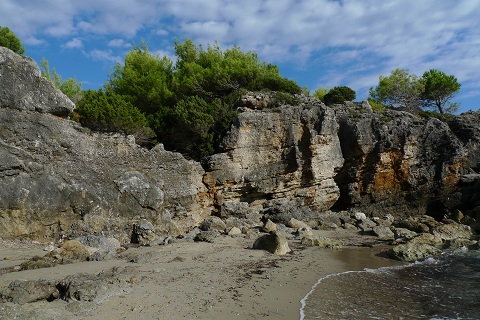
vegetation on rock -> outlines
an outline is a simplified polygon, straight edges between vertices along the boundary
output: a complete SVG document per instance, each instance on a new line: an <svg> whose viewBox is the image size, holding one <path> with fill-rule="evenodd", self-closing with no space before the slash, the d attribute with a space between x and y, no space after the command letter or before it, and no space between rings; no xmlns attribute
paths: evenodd
<svg viewBox="0 0 480 320"><path fill-rule="evenodd" d="M20 39L7 27L4 27L0 26L0 46L5 47L13 51L18 54L23 55L25 51L25 49L21 43Z"/></svg>
<svg viewBox="0 0 480 320"><path fill-rule="evenodd" d="M256 52L245 52L236 46L223 52L217 44L207 47L197 46L190 40L175 43L176 63L165 56L156 56L150 53L145 43L134 47L127 55L123 65L117 64L109 80L105 85L106 91L117 95L116 99L123 100L141 113L148 121L148 125L156 135L157 142L163 143L168 150L175 150L194 158L199 159L214 152L222 136L229 128L235 116L237 104L242 94L249 90L270 90L291 94L300 93L301 89L296 82L281 77L278 67L259 60ZM96 94L103 100L104 91L89 93L89 98L79 104L78 111L82 118L82 123L95 129L99 128L98 118L88 119L99 113L91 113L86 110L102 108L100 104L88 105L96 101L92 96ZM120 122L113 120L116 125L105 127L122 131ZM128 131L130 126L137 127L136 124L126 124ZM106 111L99 114L106 115L111 114Z"/></svg>
<svg viewBox="0 0 480 320"><path fill-rule="evenodd" d="M54 84L56 88L60 90L66 95L75 103L81 99L82 95L82 83L78 81L74 78L69 78L66 80L62 80L62 77L57 73L55 68L50 69L49 62L43 57L40 64L41 75L45 78L49 80Z"/></svg>
<svg viewBox="0 0 480 320"><path fill-rule="evenodd" d="M431 69L423 74L422 78L422 82L424 86L424 90L421 97L423 102L423 106L429 108L433 108L441 114L455 112L458 108L458 103L451 103L450 101L459 91L461 86L454 75L447 75L443 72L435 69Z"/></svg>
<svg viewBox="0 0 480 320"><path fill-rule="evenodd" d="M356 96L356 92L350 88L345 86L338 86L333 88L326 93L323 98L323 101L326 105L341 104L347 101L351 101L355 100Z"/></svg>
<svg viewBox="0 0 480 320"><path fill-rule="evenodd" d="M417 76L409 73L408 69L394 69L389 77L379 76L379 84L375 87L370 89L370 100L395 108L403 108L407 110L416 112L419 108L433 109L441 114L455 112L458 108L458 104L449 102L459 91L461 86L453 75L447 75L443 72L435 69L432 69L424 73L422 77Z"/></svg>

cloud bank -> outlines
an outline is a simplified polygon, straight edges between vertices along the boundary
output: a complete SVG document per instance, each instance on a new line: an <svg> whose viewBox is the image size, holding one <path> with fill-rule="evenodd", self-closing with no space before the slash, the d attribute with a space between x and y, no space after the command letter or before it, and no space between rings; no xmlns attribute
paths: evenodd
<svg viewBox="0 0 480 320"><path fill-rule="evenodd" d="M394 68L409 68L411 72L420 74L433 67L454 75L464 84L464 88L474 90L480 83L478 72L480 65L480 1L462 0L455 1L417 0L247 0L242 1L220 0L169 0L147 1L125 0L92 0L74 1L48 0L40 2L33 0L27 1L5 0L0 3L0 10L3 14L3 23L32 45L42 45L50 39L62 39L64 48L86 50L92 58L101 56L102 51L106 60L117 61L121 53L107 50L125 50L140 35L154 40L149 46L158 51L171 51L172 38L192 38L195 42L206 44L218 41L223 49L237 43L242 49L257 51L262 59L276 63L285 63L303 72L311 86L349 85L359 90L364 90L377 83L379 74L388 75ZM99 48L99 38L104 42L104 48Z"/></svg>

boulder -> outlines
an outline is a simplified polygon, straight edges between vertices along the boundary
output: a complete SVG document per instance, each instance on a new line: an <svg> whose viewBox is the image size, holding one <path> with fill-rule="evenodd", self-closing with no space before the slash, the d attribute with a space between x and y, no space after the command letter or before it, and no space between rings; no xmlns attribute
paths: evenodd
<svg viewBox="0 0 480 320"><path fill-rule="evenodd" d="M456 223L451 223L449 224L443 224L437 227L432 230L432 234L443 241L458 239L471 239L472 235L471 227L462 224Z"/></svg>
<svg viewBox="0 0 480 320"><path fill-rule="evenodd" d="M58 255L64 259L81 261L85 261L89 258L91 253L88 247L84 245L78 240L68 240L61 244L60 248L49 253L48 256L53 256Z"/></svg>
<svg viewBox="0 0 480 320"><path fill-rule="evenodd" d="M305 228L310 228L305 222L298 220L294 218L291 218L286 225L287 226L294 229Z"/></svg>
<svg viewBox="0 0 480 320"><path fill-rule="evenodd" d="M392 258L409 262L420 261L430 257L436 256L441 254L441 250L431 245L425 243L417 242L410 242L398 245L392 248L389 253Z"/></svg>
<svg viewBox="0 0 480 320"><path fill-rule="evenodd" d="M106 260L114 258L117 254L121 247L120 242L116 239L112 238L108 238L104 236L90 235L80 236L75 239L84 245L96 249L89 257L88 259L94 261Z"/></svg>
<svg viewBox="0 0 480 320"><path fill-rule="evenodd" d="M242 230L236 227L233 227L229 230L228 230L227 234L230 236L236 236L242 234Z"/></svg>
<svg viewBox="0 0 480 320"><path fill-rule="evenodd" d="M52 82L42 77L40 69L33 60L18 55L9 49L4 47L0 47L0 108L8 108L26 111L31 111L54 114L54 115L66 117L74 110L75 106L73 102L65 95L61 91L57 90Z"/></svg>
<svg viewBox="0 0 480 320"><path fill-rule="evenodd" d="M385 226L374 226L372 230L375 235L380 239L378 240L393 240L395 237L394 233L389 227Z"/></svg>
<svg viewBox="0 0 480 320"><path fill-rule="evenodd" d="M155 240L156 236L155 232L155 228L152 223L144 219L142 219L142 220L134 225L134 227L132 237L132 243L140 244L141 245L145 245Z"/></svg>
<svg viewBox="0 0 480 320"><path fill-rule="evenodd" d="M276 232L269 233L271 234L261 236L255 241L253 245L253 249L264 250L276 255L284 255L291 251L286 238L283 234Z"/></svg>
<svg viewBox="0 0 480 320"><path fill-rule="evenodd" d="M320 238L313 236L307 235L302 238L301 241L302 244L310 247L317 246L322 248L337 249L342 248L343 244L340 240L325 238Z"/></svg>
<svg viewBox="0 0 480 320"><path fill-rule="evenodd" d="M225 222L221 219L217 217L209 217L203 221L200 226L201 231L212 231L214 230L222 233L225 232L226 226Z"/></svg>
<svg viewBox="0 0 480 320"><path fill-rule="evenodd" d="M268 218L264 225L262 229L263 232L268 233L277 231L277 225L269 219Z"/></svg>
<svg viewBox="0 0 480 320"><path fill-rule="evenodd" d="M221 233L217 230L213 229L212 230L204 231L199 232L195 237L194 239L195 241L206 242L210 242L210 243L214 242L215 238L217 238L220 234Z"/></svg>

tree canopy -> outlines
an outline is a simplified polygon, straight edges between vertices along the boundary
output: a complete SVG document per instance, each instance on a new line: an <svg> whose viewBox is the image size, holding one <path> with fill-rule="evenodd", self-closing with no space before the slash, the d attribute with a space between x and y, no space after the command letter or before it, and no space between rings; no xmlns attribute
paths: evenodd
<svg viewBox="0 0 480 320"><path fill-rule="evenodd" d="M404 108L408 110L414 110L421 105L421 95L424 89L422 82L420 82L418 77L409 73L409 69L396 69L392 71L391 75L387 77L381 76L379 78L379 84L374 88L370 88L370 96L373 101L379 102L391 107L400 108Z"/></svg>
<svg viewBox="0 0 480 320"><path fill-rule="evenodd" d="M20 39L7 27L4 27L0 26L0 46L8 48L18 54L22 55L25 53L25 49L21 43Z"/></svg>
<svg viewBox="0 0 480 320"><path fill-rule="evenodd" d="M347 101L351 101L355 100L356 96L356 92L352 89L346 86L336 86L330 90L324 95L323 100L323 101L326 105L341 104Z"/></svg>
<svg viewBox="0 0 480 320"><path fill-rule="evenodd" d="M157 142L162 142L167 150L175 150L197 159L214 153L223 135L229 128L233 121L240 96L248 90L272 90L291 94L300 93L301 89L296 82L282 77L277 66L260 61L255 52L244 52L238 46L222 51L217 43L205 47L196 45L188 39L183 42L175 41L176 62L165 56L155 55L149 52L147 44L143 43L129 51L123 64L117 64L105 86L105 91L90 92L88 98L78 106L83 123L96 129L103 126L102 115L86 111L92 103L100 107L96 101L104 99L104 95L115 95L115 99L125 100L129 105L122 105L123 110L134 107L147 119L148 125L155 133ZM118 127L105 123L105 128L118 130ZM121 105L116 101L108 101L108 105ZM126 124L121 121L115 121L120 127ZM94 117L93 122L89 121L88 117Z"/></svg>
<svg viewBox="0 0 480 320"><path fill-rule="evenodd" d="M424 89L422 96L423 106L429 108L435 108L440 114L455 112L458 108L458 104L449 102L459 91L461 86L453 75L447 75L443 72L435 69L431 69L423 74L422 79Z"/></svg>
<svg viewBox="0 0 480 320"><path fill-rule="evenodd" d="M374 88L370 88L370 99L376 102L384 104L390 107L403 108L411 111L415 111L420 108L433 108L441 114L455 112L459 105L449 102L460 89L460 85L457 80L453 75L448 76L444 72L434 69L425 72L421 78L409 73L408 69L394 69L389 77L379 76L379 85Z"/></svg>

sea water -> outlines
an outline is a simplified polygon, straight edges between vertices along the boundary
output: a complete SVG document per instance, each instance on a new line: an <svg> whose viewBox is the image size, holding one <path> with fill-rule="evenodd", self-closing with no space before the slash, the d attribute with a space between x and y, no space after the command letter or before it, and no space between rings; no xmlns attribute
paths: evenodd
<svg viewBox="0 0 480 320"><path fill-rule="evenodd" d="M430 319L480 319L480 251L460 250L454 253L437 258L402 266L348 272L330 275L320 279L301 302L302 306L300 313L301 320L325 319Z"/></svg>

